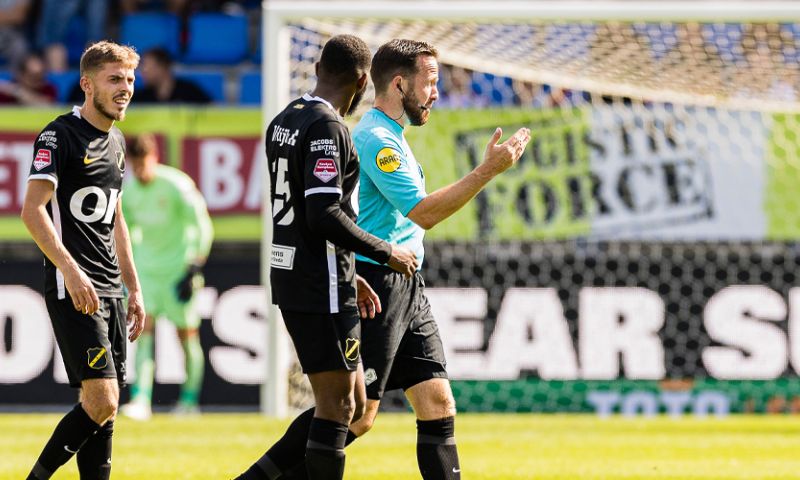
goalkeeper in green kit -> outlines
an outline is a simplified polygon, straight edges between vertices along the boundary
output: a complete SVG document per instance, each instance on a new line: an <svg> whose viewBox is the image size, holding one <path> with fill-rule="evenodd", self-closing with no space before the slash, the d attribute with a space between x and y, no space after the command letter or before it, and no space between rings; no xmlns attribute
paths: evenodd
<svg viewBox="0 0 800 480"><path fill-rule="evenodd" d="M200 319L193 308L194 291L202 285L201 271L210 249L213 237L213 229L204 200L191 178L179 170L159 163L156 141L152 135L145 134L129 138L127 148L127 158L136 179L126 187L123 211L129 227L134 258L139 274L148 315L145 331L140 338L135 355L136 380L131 389L131 401L121 409L123 415L142 421L150 418L154 372L154 320L163 316L176 326L185 356L186 379L182 386L178 403L174 410L177 415L199 413L198 400L204 372L204 355L198 334Z"/></svg>

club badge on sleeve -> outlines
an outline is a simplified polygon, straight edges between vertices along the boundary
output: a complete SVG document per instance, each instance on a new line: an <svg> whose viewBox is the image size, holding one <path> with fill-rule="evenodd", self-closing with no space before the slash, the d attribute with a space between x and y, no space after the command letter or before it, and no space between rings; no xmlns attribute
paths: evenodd
<svg viewBox="0 0 800 480"><path fill-rule="evenodd" d="M52 160L51 151L47 149L39 149L36 154L33 164L34 168L38 171L40 171L48 166L52 164Z"/></svg>
<svg viewBox="0 0 800 480"><path fill-rule="evenodd" d="M326 183L337 176L338 172L336 164L334 160L329 158L319 158L316 163L313 172L314 176L318 178L322 181Z"/></svg>

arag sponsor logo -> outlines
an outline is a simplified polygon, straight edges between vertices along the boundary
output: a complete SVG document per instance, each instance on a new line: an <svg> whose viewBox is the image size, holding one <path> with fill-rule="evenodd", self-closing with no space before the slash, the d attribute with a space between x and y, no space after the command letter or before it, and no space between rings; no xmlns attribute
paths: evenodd
<svg viewBox="0 0 800 480"><path fill-rule="evenodd" d="M401 165L401 155L394 149L387 147L380 150L376 156L376 164L380 170L386 173L391 173L399 169Z"/></svg>
<svg viewBox="0 0 800 480"><path fill-rule="evenodd" d="M610 237L708 221L714 217L713 184L706 149L696 136L691 138L687 132L695 127L692 116L665 111L604 110L599 106L592 111L580 110L542 117L531 122L532 140L516 166L493 180L478 197L478 213L481 236L485 238L529 238ZM457 161L464 174L482 161L485 142L491 135L491 128L457 133ZM520 125L506 125L504 131L514 131Z"/></svg>

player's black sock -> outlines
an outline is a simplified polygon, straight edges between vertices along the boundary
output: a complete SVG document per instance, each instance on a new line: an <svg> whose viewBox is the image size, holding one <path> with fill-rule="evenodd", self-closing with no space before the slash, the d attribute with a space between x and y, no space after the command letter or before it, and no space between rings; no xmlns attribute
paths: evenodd
<svg viewBox="0 0 800 480"><path fill-rule="evenodd" d="M109 420L91 437L86 441L77 454L77 462L81 480L109 480L111 472L112 439L114 428L114 420Z"/></svg>
<svg viewBox="0 0 800 480"><path fill-rule="evenodd" d="M277 442L255 463L245 472L235 479L238 480L271 480L277 478L284 480L308 480L305 464L305 451L312 419L315 411L313 407L302 413L291 423L283 437ZM348 430L345 445L349 445L358 437L352 432Z"/></svg>
<svg viewBox="0 0 800 480"><path fill-rule="evenodd" d="M344 449L348 432L347 425L324 419L313 418L309 431L305 457L307 473L310 479L317 480L341 480L344 474L345 458Z"/></svg>
<svg viewBox="0 0 800 480"><path fill-rule="evenodd" d="M69 413L65 415L56 427L52 435L43 450L28 477L29 480L48 480L58 468L65 463L79 450L89 437L93 435L100 427L87 415L79 402Z"/></svg>
<svg viewBox="0 0 800 480"><path fill-rule="evenodd" d="M460 467L454 433L454 416L438 420L425 421L417 420L418 437L417 442L417 456L420 472L424 480L455 480L460 479Z"/></svg>
<svg viewBox="0 0 800 480"><path fill-rule="evenodd" d="M309 480L309 479L305 464L305 461L303 461L283 473L283 475L279 478L282 480ZM352 431L348 430L347 437L345 442L345 446L349 445L358 438Z"/></svg>
<svg viewBox="0 0 800 480"><path fill-rule="evenodd" d="M315 409L311 408L298 415L289 426L284 434L264 455L236 480L272 480L276 479L296 465L303 463L305 455L306 445L309 436L309 432Z"/></svg>

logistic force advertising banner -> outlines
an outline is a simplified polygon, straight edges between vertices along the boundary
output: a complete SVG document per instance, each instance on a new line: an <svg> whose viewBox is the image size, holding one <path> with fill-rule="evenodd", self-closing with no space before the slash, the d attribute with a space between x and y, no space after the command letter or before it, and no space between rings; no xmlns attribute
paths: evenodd
<svg viewBox="0 0 800 480"><path fill-rule="evenodd" d="M427 234L430 239L486 240L587 238L592 239L716 240L721 239L800 239L800 142L797 116L658 105L643 106L609 105L545 110L494 109L480 110L434 110L426 127L406 127L406 135L425 172L429 193L455 181L481 162L486 144L496 126L504 128L504 139L522 125L531 129L532 140L517 165L498 177L472 202ZM127 119L119 125L125 133L155 132L163 144L163 161L181 167L196 181L224 238L257 240L260 236L258 213L265 179L261 111L252 108L131 108ZM20 210L35 135L62 110L4 109L0 121L0 217L13 218Z"/></svg>

